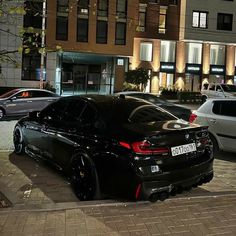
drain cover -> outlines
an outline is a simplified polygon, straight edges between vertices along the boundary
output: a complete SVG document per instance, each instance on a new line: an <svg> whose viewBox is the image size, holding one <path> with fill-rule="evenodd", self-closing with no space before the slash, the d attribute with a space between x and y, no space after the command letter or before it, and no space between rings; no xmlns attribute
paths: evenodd
<svg viewBox="0 0 236 236"><path fill-rule="evenodd" d="M0 208L6 208L11 206L12 205L10 201L5 197L6 196L2 194L4 193L0 192Z"/></svg>

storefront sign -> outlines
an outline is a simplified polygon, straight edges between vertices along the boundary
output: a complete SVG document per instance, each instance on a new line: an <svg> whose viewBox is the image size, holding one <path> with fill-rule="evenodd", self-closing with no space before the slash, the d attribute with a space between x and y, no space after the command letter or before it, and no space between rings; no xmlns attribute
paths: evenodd
<svg viewBox="0 0 236 236"><path fill-rule="evenodd" d="M224 75L225 73L225 66L214 65L210 65L210 74L217 75Z"/></svg>
<svg viewBox="0 0 236 236"><path fill-rule="evenodd" d="M160 65L160 72L173 73L175 73L175 63L165 62L161 62Z"/></svg>
<svg viewBox="0 0 236 236"><path fill-rule="evenodd" d="M186 65L186 69L185 72L191 74L201 74L201 65L199 64L191 64L187 63Z"/></svg>

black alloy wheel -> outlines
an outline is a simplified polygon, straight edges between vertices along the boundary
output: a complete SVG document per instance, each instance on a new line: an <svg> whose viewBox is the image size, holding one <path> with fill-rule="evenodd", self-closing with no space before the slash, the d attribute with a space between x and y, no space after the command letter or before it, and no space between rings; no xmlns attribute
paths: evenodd
<svg viewBox="0 0 236 236"><path fill-rule="evenodd" d="M84 156L80 156L72 161L71 168L72 173L71 174L71 183L74 189L74 191L79 200L84 201L89 200L98 199L99 197L98 191L99 187L97 175L95 167L92 164L92 162L88 157Z"/></svg>
<svg viewBox="0 0 236 236"><path fill-rule="evenodd" d="M0 109L0 120L3 119L3 118L5 114L4 110L1 108Z"/></svg>
<svg viewBox="0 0 236 236"><path fill-rule="evenodd" d="M23 138L22 131L20 127L21 126L16 126L14 130L13 138L14 148L14 152L19 155L25 153L25 146Z"/></svg>

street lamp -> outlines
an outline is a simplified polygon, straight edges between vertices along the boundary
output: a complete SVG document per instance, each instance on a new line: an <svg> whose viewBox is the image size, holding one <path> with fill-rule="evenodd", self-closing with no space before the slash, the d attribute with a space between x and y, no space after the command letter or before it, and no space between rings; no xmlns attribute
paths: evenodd
<svg viewBox="0 0 236 236"><path fill-rule="evenodd" d="M45 34L46 18L46 0L43 0L42 18L42 27L41 42L41 46L42 50L41 55L40 72L40 89L44 88L43 87L44 73L45 66L44 63L45 52L46 54L45 47Z"/></svg>

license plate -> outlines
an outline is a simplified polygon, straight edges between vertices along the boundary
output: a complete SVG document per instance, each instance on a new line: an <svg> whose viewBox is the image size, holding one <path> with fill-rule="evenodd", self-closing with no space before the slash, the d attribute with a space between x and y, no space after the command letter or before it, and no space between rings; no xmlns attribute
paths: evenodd
<svg viewBox="0 0 236 236"><path fill-rule="evenodd" d="M176 156L181 155L187 153L188 153L196 151L196 144L194 143L189 143L189 144L177 146L171 148L171 150L172 156Z"/></svg>

